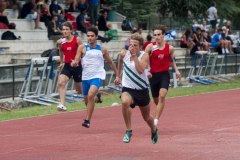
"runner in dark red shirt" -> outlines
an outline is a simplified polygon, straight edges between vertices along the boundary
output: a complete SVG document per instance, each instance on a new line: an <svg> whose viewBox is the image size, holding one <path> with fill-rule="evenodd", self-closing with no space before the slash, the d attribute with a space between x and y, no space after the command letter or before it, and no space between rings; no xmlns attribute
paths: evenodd
<svg viewBox="0 0 240 160"><path fill-rule="evenodd" d="M56 108L60 111L66 111L67 109L64 104L66 92L65 86L70 78L73 77L74 81L76 85L76 89L79 95L82 91L82 83L81 85L82 79L82 67L80 63L80 59L78 60L74 60L77 53L78 45L79 47L82 43L81 38L73 35L72 34L73 28L71 23L67 22L64 22L62 28L63 38L59 39L57 42L59 49L60 60L60 64L59 69L60 67L61 71L59 78L59 84L60 104Z"/></svg>
<svg viewBox="0 0 240 160"><path fill-rule="evenodd" d="M154 121L154 124L157 125L158 123L158 119L159 119L164 107L165 103L165 98L167 94L169 86L170 81L169 68L171 64L173 68L174 68L176 73L176 77L180 79L181 77L180 73L176 65L174 58L174 47L168 44L164 41L165 31L165 27L160 25L156 25L154 30L154 34L155 42L150 43L146 48L144 51L150 55L150 71L149 75L150 79L149 78L151 90L154 102L157 106L156 113Z"/></svg>

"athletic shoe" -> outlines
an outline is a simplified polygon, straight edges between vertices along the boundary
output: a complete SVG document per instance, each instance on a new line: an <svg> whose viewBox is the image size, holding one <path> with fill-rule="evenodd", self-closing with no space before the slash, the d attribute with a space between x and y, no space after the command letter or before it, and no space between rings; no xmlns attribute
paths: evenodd
<svg viewBox="0 0 240 160"><path fill-rule="evenodd" d="M155 129L157 130L153 133L152 133L151 137L153 145L154 144L156 144L158 140L158 129Z"/></svg>
<svg viewBox="0 0 240 160"><path fill-rule="evenodd" d="M97 96L96 104L97 103L102 103L101 94L102 93L97 93L96 97Z"/></svg>
<svg viewBox="0 0 240 160"><path fill-rule="evenodd" d="M129 143L132 135L132 130L126 130L126 132L123 138L123 142L125 143Z"/></svg>
<svg viewBox="0 0 240 160"><path fill-rule="evenodd" d="M59 104L57 107L57 110L60 111L67 111L67 109L63 104Z"/></svg>
<svg viewBox="0 0 240 160"><path fill-rule="evenodd" d="M83 127L89 128L90 126L90 121L85 119L84 118L84 122L82 124Z"/></svg>

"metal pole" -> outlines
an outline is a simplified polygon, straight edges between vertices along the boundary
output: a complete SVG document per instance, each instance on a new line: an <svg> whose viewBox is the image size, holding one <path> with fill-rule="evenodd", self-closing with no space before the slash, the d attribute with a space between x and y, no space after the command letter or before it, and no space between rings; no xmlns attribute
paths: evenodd
<svg viewBox="0 0 240 160"><path fill-rule="evenodd" d="M12 82L13 80L12 93L12 98L14 102L15 92L15 66L12 66L12 80L13 78Z"/></svg>
<svg viewBox="0 0 240 160"><path fill-rule="evenodd" d="M227 63L228 55L225 55L225 76L227 73Z"/></svg>
<svg viewBox="0 0 240 160"><path fill-rule="evenodd" d="M238 72L237 61L238 63L238 57L236 53L235 55L235 74L239 73Z"/></svg>

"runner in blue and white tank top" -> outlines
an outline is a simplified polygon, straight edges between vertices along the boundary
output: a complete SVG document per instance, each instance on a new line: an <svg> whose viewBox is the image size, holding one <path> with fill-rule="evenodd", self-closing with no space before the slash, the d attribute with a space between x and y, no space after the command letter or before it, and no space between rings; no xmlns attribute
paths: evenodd
<svg viewBox="0 0 240 160"><path fill-rule="evenodd" d="M149 63L149 55L141 50L143 44L143 40L142 36L136 33L131 36L130 40L129 51L124 50L120 53L120 57L118 63L118 73L120 74L123 69L122 82L122 87L123 85L121 97L122 107L122 112L126 127L126 131L122 141L125 143L129 143L132 135L131 118L131 111L135 106L139 106L141 113L143 118L151 129L151 138L153 144L157 143L158 137L158 131L155 125L154 127L154 122L153 118L150 113L150 98L148 88L148 82L147 75Z"/></svg>
<svg viewBox="0 0 240 160"><path fill-rule="evenodd" d="M98 33L98 29L94 27L90 27L87 31L87 44L84 44L80 46L78 51L77 54L76 59L78 59L82 57L81 61L82 67L82 87L84 98L87 108L87 114L82 126L88 128L90 127L90 121L93 113L95 102L95 98L102 84L102 80L104 80L106 76L106 73L104 69L104 60L107 62L114 72L116 76L115 82L118 83L120 81L118 72L114 63L110 57L108 51L104 48L97 44Z"/></svg>
<svg viewBox="0 0 240 160"><path fill-rule="evenodd" d="M102 80L104 80L106 76L106 73L104 67L104 61L103 54L101 48L102 47L98 44L97 43L95 48L92 48L89 44L85 44L86 50L86 52L83 58L82 59L82 66L84 69L82 73L82 80L88 80L96 78L98 78Z"/></svg>

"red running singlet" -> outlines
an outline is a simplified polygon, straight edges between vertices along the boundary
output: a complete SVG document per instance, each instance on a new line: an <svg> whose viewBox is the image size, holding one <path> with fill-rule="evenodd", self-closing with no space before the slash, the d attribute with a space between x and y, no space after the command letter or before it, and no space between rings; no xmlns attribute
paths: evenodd
<svg viewBox="0 0 240 160"><path fill-rule="evenodd" d="M152 48L152 52L150 56L150 72L153 73L164 72L169 71L170 62L172 61L171 58L170 52L170 48L169 44L165 43L165 45L163 49L161 51L158 47L156 43L157 42L152 42L153 47Z"/></svg>
<svg viewBox="0 0 240 160"><path fill-rule="evenodd" d="M77 36L74 36L71 42L67 42L66 39L67 38L62 38L61 41L61 48L63 53L65 57L64 58L64 62L69 64L73 61L71 60L74 60L77 52L78 47L77 40Z"/></svg>

